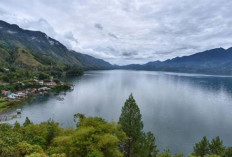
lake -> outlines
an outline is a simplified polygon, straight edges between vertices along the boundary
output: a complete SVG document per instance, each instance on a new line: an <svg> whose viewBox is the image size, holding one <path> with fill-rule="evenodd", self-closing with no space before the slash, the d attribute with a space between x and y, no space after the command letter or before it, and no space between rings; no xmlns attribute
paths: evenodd
<svg viewBox="0 0 232 157"><path fill-rule="evenodd" d="M232 136L232 77L202 75L159 72L139 71L113 70L111 71L92 71L86 72L83 76L69 79L69 81L75 85L74 90L65 94L64 101L58 101L54 95L39 97L35 100L28 103L22 106L22 117L8 122L13 123L17 120L22 123L27 115L33 122L37 123L48 120L50 117L59 122L63 126L74 126L73 115L76 113L82 113L88 116L100 116L109 121L118 121L121 111L122 105L132 92L140 108L143 118L145 131L152 131L156 137L158 146L162 150L169 148L172 153L181 153L188 154L192 152L194 144L202 139L205 135L210 139L219 135L226 146L231 146ZM10 114L12 111L8 111Z"/></svg>

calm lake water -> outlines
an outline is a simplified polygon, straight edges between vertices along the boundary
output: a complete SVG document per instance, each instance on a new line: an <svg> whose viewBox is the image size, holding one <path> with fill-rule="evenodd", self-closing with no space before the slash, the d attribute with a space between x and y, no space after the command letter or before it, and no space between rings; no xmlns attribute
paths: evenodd
<svg viewBox="0 0 232 157"><path fill-rule="evenodd" d="M131 71L113 70L115 71L95 71L87 72L81 77L69 79L75 86L73 92L67 92L64 97L64 101L58 101L54 95L39 97L35 100L22 106L22 117L15 119L9 122L12 123L16 120L22 123L27 115L33 122L38 123L52 118L59 122L63 126L70 126L74 125L72 116L76 113L83 113L88 116L100 116L109 121L113 120L118 121L122 107L131 92L139 105L143 118L145 131L152 131L156 137L158 146L162 150L169 148L172 153L182 153L187 154L192 152L194 144L202 139L205 135L209 138L220 136L226 146L232 146L232 77L213 76L190 74L185 74L158 72Z"/></svg>

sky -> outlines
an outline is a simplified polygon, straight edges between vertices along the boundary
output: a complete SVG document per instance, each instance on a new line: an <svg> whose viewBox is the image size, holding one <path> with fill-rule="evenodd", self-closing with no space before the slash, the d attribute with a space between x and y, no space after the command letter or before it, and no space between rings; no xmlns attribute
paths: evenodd
<svg viewBox="0 0 232 157"><path fill-rule="evenodd" d="M151 61L170 59L179 56L189 55L206 50L221 47L225 48L232 47L232 1L228 0L0 0L0 19L13 24L17 24L24 29L37 30L44 32L49 36L58 40L70 49L109 61L109 63L123 65L137 63L142 64Z"/></svg>

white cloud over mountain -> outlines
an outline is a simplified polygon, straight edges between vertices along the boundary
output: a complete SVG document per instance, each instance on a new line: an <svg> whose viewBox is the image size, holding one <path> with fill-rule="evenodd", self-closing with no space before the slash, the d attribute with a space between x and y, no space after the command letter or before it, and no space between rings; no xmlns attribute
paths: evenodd
<svg viewBox="0 0 232 157"><path fill-rule="evenodd" d="M179 56L188 55L197 52L218 47L222 47L227 48L232 46L232 17L231 15L232 1L224 0L201 0L197 1L193 0L55 0L1 0L0 5L0 19L10 23L14 23L25 29L38 30L43 32L65 44L68 48L95 56L117 64L140 63L157 60L162 60Z"/></svg>

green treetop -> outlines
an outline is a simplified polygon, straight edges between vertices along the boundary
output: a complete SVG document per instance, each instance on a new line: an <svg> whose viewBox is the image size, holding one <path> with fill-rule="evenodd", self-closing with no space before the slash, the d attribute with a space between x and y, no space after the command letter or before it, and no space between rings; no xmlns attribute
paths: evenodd
<svg viewBox="0 0 232 157"><path fill-rule="evenodd" d="M127 157L142 157L140 156L146 157L155 156L157 153L155 142L155 139L152 133L150 132L146 134L144 133L143 128L142 116L140 112L140 110L136 102L131 94L127 100L122 108L122 112L119 119L119 123L122 127L123 131L125 132L128 137L128 139L122 148L123 148L124 156Z"/></svg>

